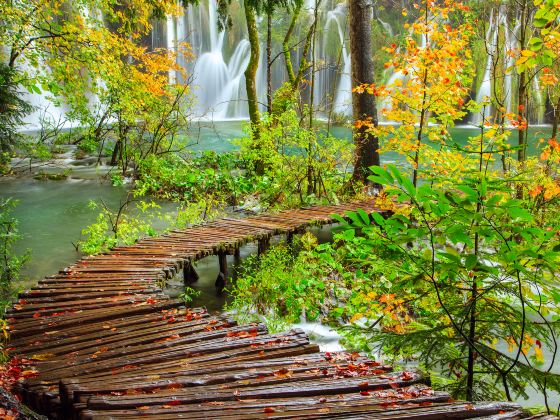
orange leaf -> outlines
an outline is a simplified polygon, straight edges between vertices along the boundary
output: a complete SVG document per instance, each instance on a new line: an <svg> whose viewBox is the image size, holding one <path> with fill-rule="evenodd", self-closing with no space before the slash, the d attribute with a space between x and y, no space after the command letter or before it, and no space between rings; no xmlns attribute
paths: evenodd
<svg viewBox="0 0 560 420"><path fill-rule="evenodd" d="M34 377L38 376L38 372L33 370L24 370L22 373L22 377L27 378Z"/></svg>
<svg viewBox="0 0 560 420"><path fill-rule="evenodd" d="M286 368L282 368L279 370L274 372L274 376L278 378L288 378L292 376L292 372Z"/></svg>

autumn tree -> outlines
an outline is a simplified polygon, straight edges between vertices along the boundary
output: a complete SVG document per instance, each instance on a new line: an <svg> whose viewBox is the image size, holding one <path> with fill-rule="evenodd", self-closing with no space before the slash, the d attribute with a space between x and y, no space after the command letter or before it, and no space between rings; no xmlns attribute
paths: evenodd
<svg viewBox="0 0 560 420"><path fill-rule="evenodd" d="M27 64L26 86L33 91L45 90L53 102L66 105L68 116L87 129L85 136L94 137L96 141L105 141L101 134L113 132L115 139L112 164L121 163L126 171L125 147L135 138L137 147L149 137L152 143L140 147L153 153L162 146L162 128L166 123L151 124L159 114L168 120L177 116L185 102L188 87L170 84L169 72L183 72L177 63L177 55L189 55L188 46L181 44L170 50L164 49L152 50L141 45L141 38L152 31L152 20L181 14L182 10L174 0L151 2L142 0L110 1L102 3L85 1L71 3L36 0L27 3L14 2L5 7L4 17L6 24L0 34L1 43L9 47L9 65L16 68L19 62ZM129 147L129 158L134 151ZM173 122L179 128L178 119Z"/></svg>
<svg viewBox="0 0 560 420"><path fill-rule="evenodd" d="M381 150L403 154L412 167L412 183L416 186L418 182L420 166L425 165L424 169L456 172L461 169L459 158L450 159L449 153L433 153L435 149L426 147L427 144L440 145L446 142L449 137L449 128L466 115L466 98L470 90L474 68L469 45L473 30L468 18L468 6L447 0L442 2L425 1L414 6L422 12L414 23L404 25L409 32L400 45L393 44L385 49L393 58L384 64L386 68L391 68L395 74L388 85L364 84L354 87L355 96L374 95L381 101L381 112L386 120L397 123L378 127L376 122L368 119L358 119L355 123L356 127L370 132L383 139ZM451 26L450 21L458 23Z"/></svg>

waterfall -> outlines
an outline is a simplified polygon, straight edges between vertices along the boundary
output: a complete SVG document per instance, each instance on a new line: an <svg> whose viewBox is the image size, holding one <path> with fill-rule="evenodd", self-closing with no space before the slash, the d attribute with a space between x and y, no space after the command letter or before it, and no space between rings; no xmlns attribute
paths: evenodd
<svg viewBox="0 0 560 420"><path fill-rule="evenodd" d="M174 19L170 16L167 16L166 21L166 41L167 39L166 46L167 50L172 51L177 51L177 44L178 40L177 35L175 23ZM172 84L176 83L177 79L177 75L176 71L172 70L169 73L169 83Z"/></svg>
<svg viewBox="0 0 560 420"><path fill-rule="evenodd" d="M230 98L224 98L223 93L227 84L231 79L227 64L224 59L222 48L223 49L224 31L218 31L217 24L217 9L215 1L212 0L208 2L208 15L209 19L206 23L209 31L209 50L202 53L195 62L193 72L193 78L195 86L195 91L198 101L196 105L200 113L214 112L218 115L225 116L226 102ZM197 22L199 28L204 28L204 23L201 21ZM187 31L194 31L196 27L187 26ZM216 100L220 98L219 102Z"/></svg>
<svg viewBox="0 0 560 420"><path fill-rule="evenodd" d="M347 28L347 17L344 3L339 3L334 10L328 11L325 26L323 44L327 42L326 36L328 35L331 25L336 28L341 48L341 61L343 65L343 69L337 84L336 91L334 98L333 110L336 114L348 116L352 114L351 90L352 90L351 73L351 60L346 41L344 28Z"/></svg>
<svg viewBox="0 0 560 420"><path fill-rule="evenodd" d="M540 81L538 77L533 77L533 91L534 113L533 118L530 119L537 124L541 124L544 122L544 118L546 110L546 97L543 91L540 86Z"/></svg>
<svg viewBox="0 0 560 420"><path fill-rule="evenodd" d="M241 118L246 117L248 114L246 102L241 100L246 98L245 85L242 81L244 81L244 72L248 64L250 56L250 44L248 40L244 39L237 46L233 54L227 67L227 81L221 93L218 97L218 107L217 111L214 115L214 119Z"/></svg>
<svg viewBox="0 0 560 420"><path fill-rule="evenodd" d="M492 56L497 46L498 28L499 28L498 24L494 24L493 13L490 16L490 20L485 39L486 45L490 49L490 53L487 58L484 72L481 84L476 96L476 101L480 103L484 101L486 98L490 98L492 93L491 86L491 75L493 67L492 62ZM472 125L479 125L483 123L483 117L482 112L473 113L471 121ZM487 109L485 113L486 116L490 115L490 109ZM495 20L500 21L500 16Z"/></svg>
<svg viewBox="0 0 560 420"><path fill-rule="evenodd" d="M486 35L486 41L489 51L485 66L481 84L476 95L476 101L480 102L486 97L490 97L492 93L491 78L494 71L492 56L503 55L503 59L500 63L503 67L504 76L501 86L503 93L504 106L507 113L517 114L517 105L514 94L517 84L514 74L515 58L507 52L519 48L517 39L521 24L518 18L512 21L517 22L513 28L509 25L512 19L508 17L506 4L502 4L497 11L492 11ZM538 77L534 77L532 82L533 86L531 99L532 103L530 121L539 124L543 122L544 118L546 97L540 86ZM482 113L474 113L471 117L471 123L479 126L482 122ZM501 27L503 30L503 35L504 43L502 51L498 51L499 46L498 41ZM492 106L488 105L486 112L487 117L492 115Z"/></svg>
<svg viewBox="0 0 560 420"><path fill-rule="evenodd" d="M505 73L504 82L505 105L508 113L514 112L513 94L515 86L513 75L513 70ZM503 15L503 23L505 30L505 51L514 50L517 46L517 35L521 24L519 21L513 29L510 29L507 20L507 15ZM515 59L511 55L505 54L504 61L504 67L507 69L512 68L515 64Z"/></svg>

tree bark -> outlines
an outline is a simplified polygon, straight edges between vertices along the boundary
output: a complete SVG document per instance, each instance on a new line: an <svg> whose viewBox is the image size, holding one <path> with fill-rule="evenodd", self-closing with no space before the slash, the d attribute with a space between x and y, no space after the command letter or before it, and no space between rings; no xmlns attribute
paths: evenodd
<svg viewBox="0 0 560 420"><path fill-rule="evenodd" d="M296 77L293 68L289 43L300 13L303 2L298 2L294 11L290 24L283 41L283 49L286 69L288 76L289 81L293 86Z"/></svg>
<svg viewBox="0 0 560 420"><path fill-rule="evenodd" d="M351 77L353 86L374 83L374 73L371 38L372 34L371 22L372 18L372 5L366 0L349 0L349 15L351 62ZM379 141L377 137L368 131L366 126L354 129L355 154L352 181L367 182L368 170L369 166L379 166L380 160L378 151L379 147ZM352 92L353 116L354 121L368 120L376 127L378 123L375 95L353 93Z"/></svg>
<svg viewBox="0 0 560 420"><path fill-rule="evenodd" d="M259 37L256 20L256 14L254 9L248 0L244 0L244 4L247 28L249 37L250 47L250 59L244 74L246 81L246 89L248 101L249 115L253 132L258 137L260 118L258 107L258 99L256 87L256 77L258 68L260 51L259 41Z"/></svg>
<svg viewBox="0 0 560 420"><path fill-rule="evenodd" d="M250 45L250 59L244 74L246 83L246 90L248 101L249 116L251 125L253 149L257 150L261 149L260 140L260 116L258 106L258 99L256 85L256 81L260 52L259 37L256 19L256 12L248 0L244 0L244 5L246 21ZM264 174L265 169L263 159L258 153L254 162L255 172L260 175Z"/></svg>
<svg viewBox="0 0 560 420"><path fill-rule="evenodd" d="M553 121L552 126L552 133L551 137L552 139L556 139L557 138L558 128L560 121L560 98L559 96L558 102L554 111L555 112Z"/></svg>
<svg viewBox="0 0 560 420"><path fill-rule="evenodd" d="M518 115L528 121L527 96L527 82L526 71L522 71L519 76L518 93L517 91L518 99ZM526 0L522 4L520 33L519 37L520 49L523 50L526 48L527 34L527 26L529 22L528 4ZM525 162L526 148L526 128L520 128L518 130L518 162Z"/></svg>
<svg viewBox="0 0 560 420"><path fill-rule="evenodd" d="M267 14L267 112L270 114L272 111L272 64L271 60L272 52L272 11L270 7L268 7Z"/></svg>

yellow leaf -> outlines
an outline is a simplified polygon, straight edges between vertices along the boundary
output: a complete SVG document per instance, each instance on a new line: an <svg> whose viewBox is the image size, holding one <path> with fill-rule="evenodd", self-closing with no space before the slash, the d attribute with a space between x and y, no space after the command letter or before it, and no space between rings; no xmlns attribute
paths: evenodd
<svg viewBox="0 0 560 420"><path fill-rule="evenodd" d="M30 359L34 360L41 361L47 360L51 358L56 355L50 353L45 353L41 354L36 354L31 356Z"/></svg>
<svg viewBox="0 0 560 420"><path fill-rule="evenodd" d="M537 360L538 361L542 363L543 361L544 363L544 359L543 355L542 350L540 347L536 346L534 349L535 353L535 357Z"/></svg>
<svg viewBox="0 0 560 420"><path fill-rule="evenodd" d="M363 318L363 314L361 313L356 313L355 315L351 317L350 322L354 322L358 320L359 319Z"/></svg>

